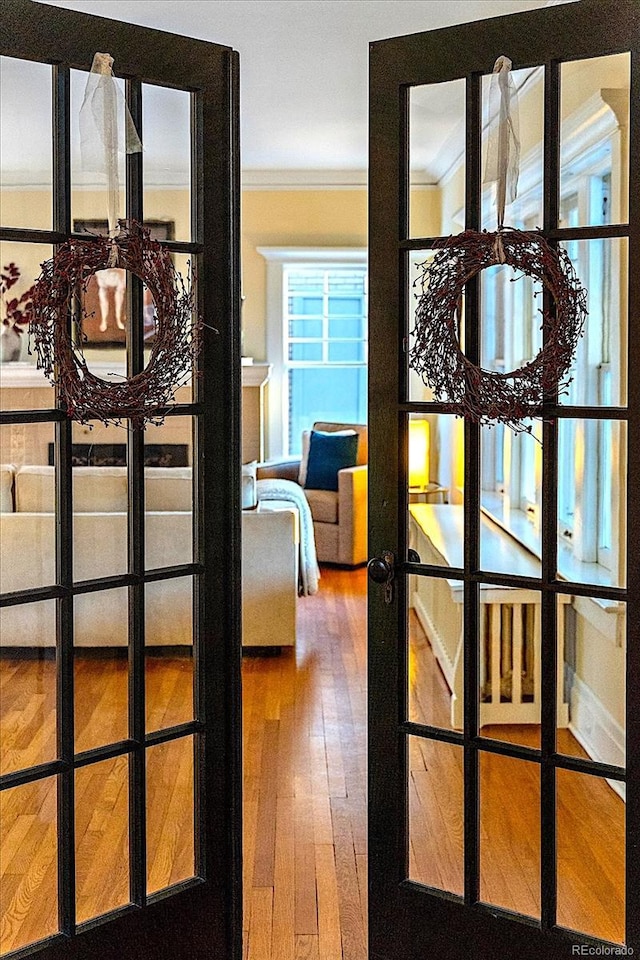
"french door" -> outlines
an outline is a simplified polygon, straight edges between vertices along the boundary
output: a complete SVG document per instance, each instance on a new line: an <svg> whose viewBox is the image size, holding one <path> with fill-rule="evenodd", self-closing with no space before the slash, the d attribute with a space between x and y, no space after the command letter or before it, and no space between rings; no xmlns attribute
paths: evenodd
<svg viewBox="0 0 640 960"><path fill-rule="evenodd" d="M377 960L412 958L567 957L582 951L640 950L640 725L640 574L634 553L640 534L640 366L640 11L634 2L585 1L373 43L370 55L370 515L369 777L370 955ZM587 292L589 312L567 393L543 396L542 416L518 433L457 418L446 397L435 397L410 367L416 297L422 295L422 272L446 237L464 230L495 230L495 207L481 175L493 118L488 111L489 76L498 57L510 57L520 104L521 165L519 195L504 221L521 229L540 228L551 247L563 246ZM549 295L498 264L466 284L461 338L470 361L499 372L518 368L540 349L540 309L553 309ZM408 489L408 424L426 420L430 439L424 484Z"/></svg>
<svg viewBox="0 0 640 960"><path fill-rule="evenodd" d="M22 273L18 295L37 278L41 264L71 235L106 227L105 186L87 176L79 164L78 113L93 55L111 53L117 78L143 142L143 152L122 158L122 216L147 223L170 251L179 273L193 273L203 340L196 367L165 412L164 424L145 428L74 424L24 348L21 362L3 364L0 430L9 497L3 504L0 668L2 672L0 802L2 810L1 954L11 956L131 958L236 957L241 956L241 846L239 526L239 405L238 56L226 47L22 0L11 0L0 8L3 161L0 236L3 267L13 261ZM148 303L140 279L121 277L125 297L114 307L112 277L88 311L102 316L86 334L85 355L98 376L140 373L149 359ZM23 480L37 475L45 486L45 498L27 505ZM160 469L177 450L188 468ZM124 467L102 466L119 446Z"/></svg>

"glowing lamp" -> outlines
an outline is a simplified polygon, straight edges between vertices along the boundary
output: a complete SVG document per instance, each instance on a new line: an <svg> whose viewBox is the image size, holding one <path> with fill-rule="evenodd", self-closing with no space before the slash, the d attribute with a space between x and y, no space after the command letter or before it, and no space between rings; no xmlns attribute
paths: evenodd
<svg viewBox="0 0 640 960"><path fill-rule="evenodd" d="M424 490L429 482L429 421L422 419L409 419L409 431L408 484L410 489L417 489Z"/></svg>

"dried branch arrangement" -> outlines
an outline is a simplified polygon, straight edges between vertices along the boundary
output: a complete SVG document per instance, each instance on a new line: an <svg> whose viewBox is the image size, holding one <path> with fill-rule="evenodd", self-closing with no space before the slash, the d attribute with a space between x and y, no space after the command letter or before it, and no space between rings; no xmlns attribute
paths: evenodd
<svg viewBox="0 0 640 960"><path fill-rule="evenodd" d="M570 380L567 376L587 314L587 294L577 278L569 257L563 249L553 249L539 233L502 228L496 233L468 231L448 239L417 281L420 286L409 364L433 390L436 400L446 403L447 411L480 423L490 424L501 422L521 431L521 419L540 416L543 399L565 392ZM555 309L542 312L543 346L537 356L519 369L503 373L486 370L468 360L461 348L459 338L463 291L466 283L485 269L498 264L506 264L515 270L539 280L552 297Z"/></svg>
<svg viewBox="0 0 640 960"><path fill-rule="evenodd" d="M57 387L70 417L83 423L96 420L106 424L127 421L134 428L143 428L146 422L162 423L162 409L173 399L176 389L191 376L197 357L201 324L195 319L193 290L176 270L169 251L150 237L149 231L132 220L115 239L104 236L73 238L61 245L54 257L42 264L42 272L34 287L30 339L37 358L37 364ZM156 316L156 331L149 360L144 370L121 382L106 381L91 372L84 357L82 325L87 315L82 303L90 278L98 271L115 267L127 270L144 282L153 297Z"/></svg>

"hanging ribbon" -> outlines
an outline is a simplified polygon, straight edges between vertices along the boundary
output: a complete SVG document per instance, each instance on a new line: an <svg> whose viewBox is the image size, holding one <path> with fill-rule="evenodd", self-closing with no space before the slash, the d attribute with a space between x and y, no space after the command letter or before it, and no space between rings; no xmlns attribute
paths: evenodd
<svg viewBox="0 0 640 960"><path fill-rule="evenodd" d="M126 154L141 152L142 145L124 98L116 83L112 70L114 60L108 53L96 53L87 82L79 117L82 166L84 171L100 174L107 180L107 216L109 237L114 239L119 232L118 219L120 189L118 163L123 152L121 145L124 141ZM115 266L117 262L117 246L114 242L108 266ZM120 131L124 117L124 132Z"/></svg>
<svg viewBox="0 0 640 960"><path fill-rule="evenodd" d="M516 199L519 172L520 150L517 92L511 73L512 61L504 55L497 59L493 69L489 95L489 116L492 127L488 141L484 179L485 183L496 182L496 200L498 229L503 228L506 203L511 203Z"/></svg>

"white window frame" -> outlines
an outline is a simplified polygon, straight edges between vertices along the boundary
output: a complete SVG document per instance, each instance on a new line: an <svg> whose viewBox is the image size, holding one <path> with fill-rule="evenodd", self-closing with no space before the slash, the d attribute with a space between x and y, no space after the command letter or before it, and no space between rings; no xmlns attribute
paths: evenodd
<svg viewBox="0 0 640 960"><path fill-rule="evenodd" d="M367 266L367 249L358 247L344 248L322 247L258 247L256 251L266 259L266 338L267 360L273 367L268 386L268 403L266 449L268 458L272 459L288 455L288 406L286 402L288 362L286 351L287 338L284 323L284 288L285 268L302 268L316 266L325 270L334 267L344 267L350 264Z"/></svg>
<svg viewBox="0 0 640 960"><path fill-rule="evenodd" d="M594 201L593 180L620 169L622 130L616 111L605 97L611 91L603 91L603 96L596 95L575 114L563 123L562 167L572 175L563 178L564 198L577 193L581 211L581 222L595 222L586 216L588 204ZM581 434L571 451L580 451L581 461L575 452L573 475L582 479L576 486L576 506L573 524L568 517L559 517L559 531L576 561L594 563L610 570L615 583L623 556L601 543L601 518L597 500L603 431L598 421L579 424ZM522 491L521 448L530 438L505 431L502 459L505 477L502 491L494 478L498 455L494 441L485 444L485 455L493 462L483 467L483 486L487 493L487 502L494 501L497 494L503 498L505 507L525 513L536 525L539 521L541 458L536 456L536 502L532 504ZM619 324L610 330L610 356L602 355L600 330L590 330L587 320L587 328L576 353L577 380L580 392L575 402L597 404L601 390L601 370L605 368L612 383L620 383L625 361L620 357L620 343L626 339L626 331ZM529 165L524 161L520 181L526 185L517 203L518 217L513 224L529 227L528 219L536 214L541 186L539 176L532 173L532 166L540 168L539 155L533 150ZM511 343L505 343L504 357L495 359L503 369L514 369L529 358L518 354L526 351L526 331L516 331ZM614 480L609 537L612 544L624 544L624 531L618 487ZM618 314L615 291L620 289L620 258L612 257L610 267L610 312L614 317ZM611 430L611 463L621 466L622 442L620 424L612 423ZM620 195L610 190L609 222L620 222ZM578 272L589 290L589 265L580 263Z"/></svg>

